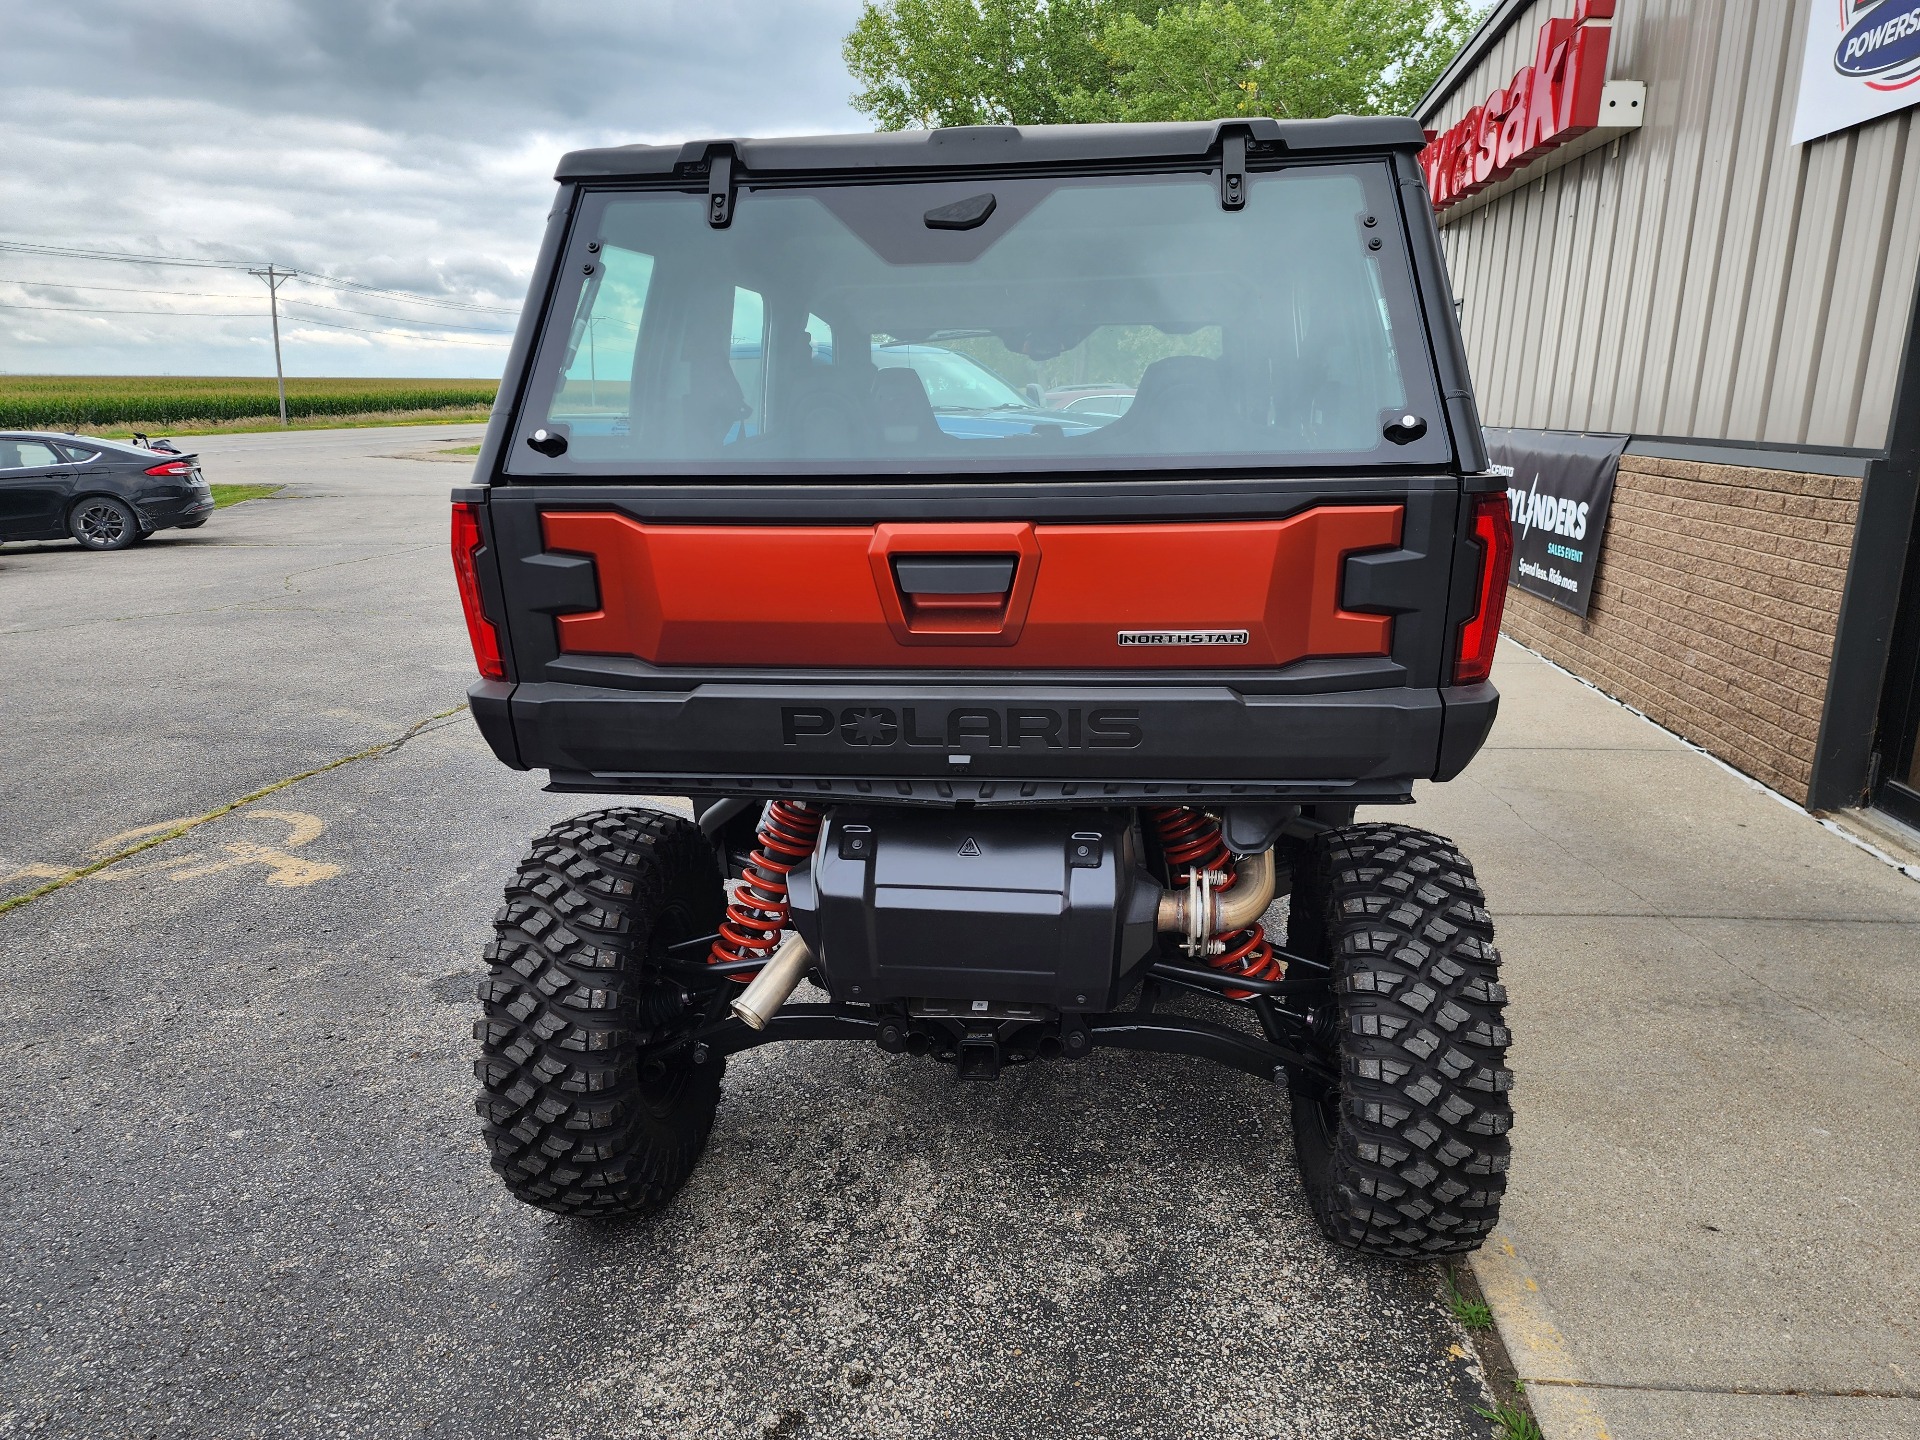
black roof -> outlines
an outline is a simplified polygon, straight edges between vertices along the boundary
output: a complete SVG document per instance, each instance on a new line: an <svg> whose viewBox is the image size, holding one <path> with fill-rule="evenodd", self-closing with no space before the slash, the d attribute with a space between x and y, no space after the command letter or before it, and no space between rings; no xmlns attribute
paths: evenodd
<svg viewBox="0 0 1920 1440"><path fill-rule="evenodd" d="M575 151L563 156L555 178L563 181L668 176L680 166L701 165L715 148L731 148L737 163L749 173L938 169L1204 157L1217 147L1223 128L1241 128L1257 148L1303 153L1417 151L1427 143L1420 125L1405 117L1353 117L1292 121L1263 118L1144 124L1028 126L994 125L842 135L761 139L740 138L691 141L678 145L635 145Z"/></svg>
<svg viewBox="0 0 1920 1440"><path fill-rule="evenodd" d="M171 453L162 451L152 451L127 441L113 440L73 431L21 430L0 430L0 438L12 440L41 440L54 442L71 447L78 445L111 450L124 455L141 456L154 456L160 459L196 459L196 452Z"/></svg>

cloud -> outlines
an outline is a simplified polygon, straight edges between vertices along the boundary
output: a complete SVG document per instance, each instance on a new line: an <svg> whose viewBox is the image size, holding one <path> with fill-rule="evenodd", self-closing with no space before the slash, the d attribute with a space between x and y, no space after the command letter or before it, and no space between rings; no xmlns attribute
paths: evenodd
<svg viewBox="0 0 1920 1440"><path fill-rule="evenodd" d="M518 306L552 195L552 165L564 151L586 145L865 128L845 100L851 86L837 52L859 0L583 4L538 0L92 0L56 5L0 0L10 74L0 104L0 239L285 265L469 305ZM0 307L69 305L175 312L169 317L0 308L0 371L256 373L271 361L264 286L243 273L124 265L0 253ZM505 347L469 330L417 331L414 339L322 327L358 321L322 305L464 326L511 328L512 314L441 309L291 285L289 313L315 323L283 323L290 373L493 374Z"/></svg>

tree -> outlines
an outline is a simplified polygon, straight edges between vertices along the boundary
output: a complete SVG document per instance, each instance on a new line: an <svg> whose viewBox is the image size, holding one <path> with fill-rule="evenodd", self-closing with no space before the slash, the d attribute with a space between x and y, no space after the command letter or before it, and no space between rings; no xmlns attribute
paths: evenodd
<svg viewBox="0 0 1920 1440"><path fill-rule="evenodd" d="M1475 0L1050 0L870 0L844 46L848 67L862 86L853 102L884 129L992 122L1045 123L1072 120L1171 120L1262 115L1297 118L1343 113L1407 113L1464 40L1477 14Z"/></svg>
<svg viewBox="0 0 1920 1440"><path fill-rule="evenodd" d="M1075 96L1106 89L1111 69L1100 42L1110 21L1155 12L1155 0L870 0L843 44L843 59L860 87L851 100L884 130L992 123L1056 124L1075 118L1069 107Z"/></svg>

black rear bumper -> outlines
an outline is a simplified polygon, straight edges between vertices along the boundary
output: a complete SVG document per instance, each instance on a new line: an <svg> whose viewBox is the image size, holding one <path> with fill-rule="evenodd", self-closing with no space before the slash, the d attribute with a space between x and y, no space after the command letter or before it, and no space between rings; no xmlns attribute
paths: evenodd
<svg viewBox="0 0 1920 1440"><path fill-rule="evenodd" d="M176 497L142 498L135 502L143 525L150 531L178 527L190 527L212 513L216 505L210 495L195 492Z"/></svg>
<svg viewBox="0 0 1920 1440"><path fill-rule="evenodd" d="M543 682L517 685L482 681L469 691L474 718L497 756L514 769L548 769L554 789L592 793L811 796L889 803L1012 805L1111 804L1115 802L1279 799L1350 804L1405 802L1416 779L1450 780L1478 750L1493 723L1498 696L1491 684L1450 689L1398 689L1249 696L1224 685L1085 687L994 685L699 684L682 691L646 691Z"/></svg>

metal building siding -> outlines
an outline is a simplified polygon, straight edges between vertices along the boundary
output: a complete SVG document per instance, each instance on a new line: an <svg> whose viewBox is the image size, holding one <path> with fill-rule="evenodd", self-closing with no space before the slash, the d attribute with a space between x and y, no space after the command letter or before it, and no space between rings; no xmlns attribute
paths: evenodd
<svg viewBox="0 0 1920 1440"><path fill-rule="evenodd" d="M1906 338L1896 320L1914 304L1913 288L1920 271L1920 112L1909 110L1899 117L1899 163L1894 167L1900 184L1888 225L1889 244L1881 267L1879 316L1860 378L1860 397L1855 409L1855 434L1860 433L1863 421L1875 415L1891 415Z"/></svg>
<svg viewBox="0 0 1920 1440"><path fill-rule="evenodd" d="M1674 416L1681 426L1667 433L1726 436L1736 369L1728 357L1739 354L1754 283L1762 220L1765 215L1778 149L1770 140L1738 145L1733 138L1754 127L1762 137L1777 129L1786 86L1791 83L1786 27L1773 23L1773 18L1757 12L1745 105L1730 128L1714 138L1717 148L1731 156L1733 167L1727 226L1714 263L1725 281L1705 325L1699 395L1691 414Z"/></svg>
<svg viewBox="0 0 1920 1440"><path fill-rule="evenodd" d="M1920 136L1912 109L1801 147L1788 144L1809 0L1619 0L1610 73L1648 82L1648 106L1643 128L1443 227L1482 411L1490 423L1877 449L1884 445L1920 254ZM1425 121L1443 131L1532 60L1537 30L1550 17L1571 15L1575 0L1536 0Z"/></svg>
<svg viewBox="0 0 1920 1440"><path fill-rule="evenodd" d="M1886 281L1885 264L1893 246L1892 224L1899 205L1903 165L1911 119L1906 124L1876 127L1860 133L1856 140L1850 179L1850 195L1860 198L1839 243L1829 297L1829 312L1837 317L1873 312ZM1807 440L1819 444L1844 444L1856 432L1867 364L1827 364L1824 349L1809 386L1810 422Z"/></svg>
<svg viewBox="0 0 1920 1440"><path fill-rule="evenodd" d="M1693 228L1684 266L1677 268L1682 283L1662 398L1656 411L1648 405L1649 424L1657 433L1686 434L1692 425L1703 385L1709 319L1726 286L1736 281L1723 262L1727 232L1735 211L1736 179L1744 162L1751 171L1752 155L1730 155L1707 144L1707 137L1730 133L1739 122L1754 87L1754 70L1763 63L1752 47L1754 11L1751 6L1736 6L1719 52L1713 83L1713 98L1700 148L1701 162L1694 196Z"/></svg>
<svg viewBox="0 0 1920 1440"><path fill-rule="evenodd" d="M1672 390L1674 358L1681 340L1681 316L1687 297L1689 273L1704 274L1692 267L1701 239L1715 233L1713 221L1724 186L1724 166L1708 161L1706 137L1729 88L1737 88L1740 74L1737 62L1745 43L1742 34L1751 18L1751 8L1742 7L1730 20L1729 33L1713 37L1697 29L1687 40L1686 71L1697 79L1682 90L1679 122L1672 140L1668 186L1669 225L1656 242L1679 262L1657 266L1653 285L1638 287L1649 296L1647 342L1638 372L1620 393L1635 414L1664 417Z"/></svg>

